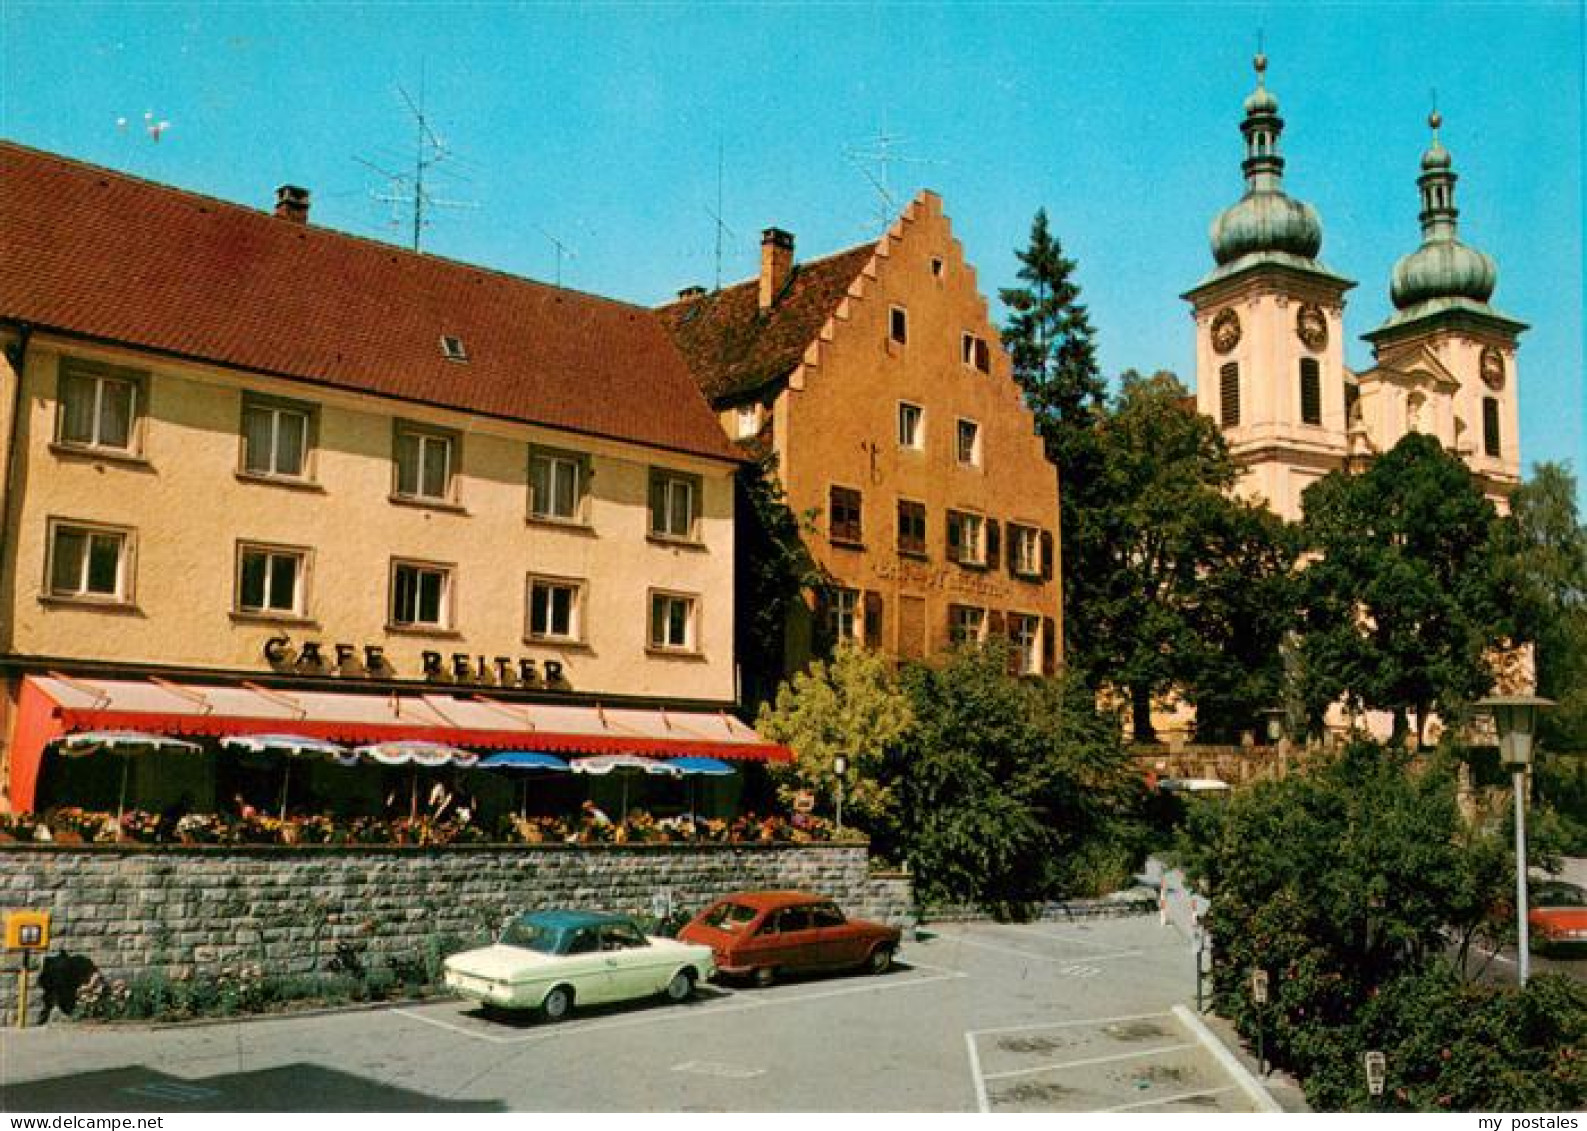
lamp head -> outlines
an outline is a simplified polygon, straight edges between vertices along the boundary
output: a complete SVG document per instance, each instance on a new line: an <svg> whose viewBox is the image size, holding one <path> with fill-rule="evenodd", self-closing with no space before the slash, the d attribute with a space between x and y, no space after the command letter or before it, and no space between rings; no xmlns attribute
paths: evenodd
<svg viewBox="0 0 1587 1131"><path fill-rule="evenodd" d="M1513 769L1523 770L1531 764L1538 711L1554 705L1552 700L1527 695L1523 696L1492 696L1479 701L1474 705L1491 713L1498 737L1501 763Z"/></svg>

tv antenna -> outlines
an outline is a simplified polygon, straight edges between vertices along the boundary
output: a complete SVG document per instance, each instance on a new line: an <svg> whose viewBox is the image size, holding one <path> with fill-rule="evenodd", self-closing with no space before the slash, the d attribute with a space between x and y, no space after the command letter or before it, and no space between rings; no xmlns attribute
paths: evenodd
<svg viewBox="0 0 1587 1131"><path fill-rule="evenodd" d="M885 122L874 138L867 142L868 148L850 146L845 148L844 157L863 175L877 195L880 218L884 227L898 211L898 203L892 188L892 167L896 165L945 165L945 161L908 156L898 150L908 139L900 135L887 133Z"/></svg>
<svg viewBox="0 0 1587 1131"><path fill-rule="evenodd" d="M427 213L438 208L477 208L477 202L447 199L435 195L427 183L432 172L445 162L459 160L433 127L424 107L422 85L419 100L415 101L400 84L396 89L413 119L416 133L411 171L399 171L360 157L353 158L387 180L388 190L382 193L371 193L372 199L392 206L392 227L406 224L410 228L412 250L420 252L423 230L430 222Z"/></svg>
<svg viewBox="0 0 1587 1131"><path fill-rule="evenodd" d="M562 286L562 265L564 257L571 259L578 259L578 252L543 227L535 225L536 229L553 245L556 251L556 269L555 280L558 287Z"/></svg>
<svg viewBox="0 0 1587 1131"><path fill-rule="evenodd" d="M734 240L738 239L737 233L727 225L722 217L724 192L724 149L719 140L719 152L716 206L714 210L708 207L704 211L715 223L715 290L720 292L722 285L722 273L724 242L724 234Z"/></svg>

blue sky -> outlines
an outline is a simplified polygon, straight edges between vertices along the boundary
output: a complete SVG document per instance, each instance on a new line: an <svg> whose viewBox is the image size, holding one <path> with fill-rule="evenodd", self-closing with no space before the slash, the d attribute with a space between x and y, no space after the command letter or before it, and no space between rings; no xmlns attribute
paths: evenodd
<svg viewBox="0 0 1587 1131"><path fill-rule="evenodd" d="M1531 324L1519 354L1524 460L1567 460L1587 474L1583 364L1583 11L1581 3L795 5L292 3L0 3L0 135L230 200L267 208L281 182L311 187L315 223L401 243L379 176L355 158L389 168L411 164L415 132L398 87L419 98L453 154L430 181L437 194L473 205L439 212L424 236L425 250L553 282L559 269L553 236L573 251L559 266L566 285L651 305L689 284L714 282L719 153L723 167L724 279L753 273L763 226L791 229L805 258L877 237L882 227L877 178L902 202L921 186L939 191L988 297L1010 281L1034 211L1043 205L1078 270L1108 373L1168 368L1192 379L1192 326L1180 294L1209 270L1208 222L1241 194L1239 123L1259 29L1271 61L1268 84L1282 102L1287 187L1321 212L1326 264L1359 282L1345 314L1352 339L1387 316L1392 262L1418 245L1416 178L1433 88L1456 165L1462 237L1498 259L1497 307ZM883 133L904 161L861 167ZM149 113L172 124L156 145L140 129ZM1371 355L1356 339L1347 360L1364 368Z"/></svg>

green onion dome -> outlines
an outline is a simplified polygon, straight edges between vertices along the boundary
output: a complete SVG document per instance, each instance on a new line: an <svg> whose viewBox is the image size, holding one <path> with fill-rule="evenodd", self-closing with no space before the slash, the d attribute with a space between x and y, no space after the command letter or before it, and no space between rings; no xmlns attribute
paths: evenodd
<svg viewBox="0 0 1587 1131"><path fill-rule="evenodd" d="M1485 304L1497 285L1497 267L1492 257L1461 242L1457 236L1457 210L1454 203L1454 187L1458 177L1452 169L1452 158L1437 137L1442 118L1435 112L1428 118L1434 136L1421 161L1422 172L1418 180L1423 205L1420 217L1424 242L1417 250L1399 260L1392 271L1390 293L1395 307L1402 310L1437 299L1466 299Z"/></svg>

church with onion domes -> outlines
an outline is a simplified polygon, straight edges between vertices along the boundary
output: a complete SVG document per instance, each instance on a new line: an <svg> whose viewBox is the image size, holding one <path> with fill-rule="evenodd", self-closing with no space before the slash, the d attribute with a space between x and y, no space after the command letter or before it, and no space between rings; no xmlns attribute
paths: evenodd
<svg viewBox="0 0 1587 1131"><path fill-rule="evenodd" d="M1429 119L1433 137L1420 162L1421 244L1393 267L1389 289L1395 313L1362 337L1373 346L1373 367L1356 373L1346 364L1343 347L1346 294L1357 284L1322 263L1323 225L1314 207L1285 193L1280 140L1284 127L1277 99L1265 85L1266 57L1256 56L1257 86L1244 103L1245 194L1211 223L1212 270L1183 296L1191 305L1196 328L1197 409L1218 422L1243 473L1237 490L1244 497L1261 499L1286 520L1299 520L1303 490L1330 471L1360 466L1413 431L1435 436L1470 466L1488 496L1501 507L1520 479L1516 345L1526 326L1490 305L1498 274L1493 258L1459 240L1453 159L1438 137L1442 119L1435 111Z"/></svg>

